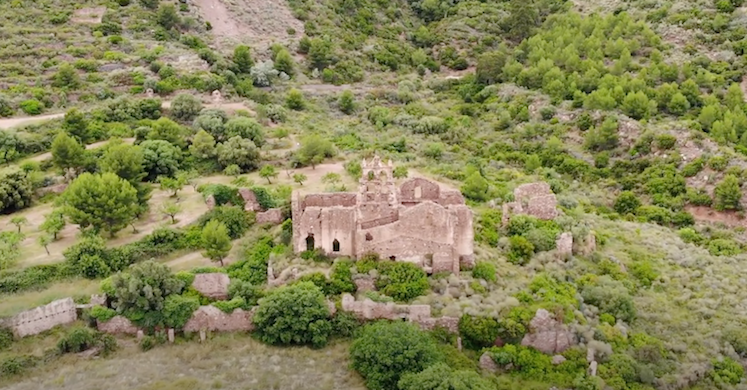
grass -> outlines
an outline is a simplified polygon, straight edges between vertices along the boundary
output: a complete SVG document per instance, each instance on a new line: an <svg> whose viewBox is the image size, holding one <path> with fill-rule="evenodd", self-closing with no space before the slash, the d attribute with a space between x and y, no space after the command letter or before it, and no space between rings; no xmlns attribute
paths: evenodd
<svg viewBox="0 0 747 390"><path fill-rule="evenodd" d="M4 295L0 301L0 318L12 316L18 313L31 308L49 303L55 300L73 296L94 294L99 292L99 281L80 279L79 280L57 283L42 291L33 291L12 295Z"/></svg>
<svg viewBox="0 0 747 390"><path fill-rule="evenodd" d="M318 351L302 347L282 348L267 346L243 334L222 334L214 337L204 344L193 341L186 342L181 339L176 345L165 345L146 352L139 351L130 340L120 341L121 349L108 358L85 360L72 356L66 356L14 379L14 383L0 381L0 387L8 390L43 389L73 389L77 390L96 389L180 390L203 389L281 390L302 389L327 390L340 389L361 390L365 389L360 377L348 370L348 342L338 342Z"/></svg>

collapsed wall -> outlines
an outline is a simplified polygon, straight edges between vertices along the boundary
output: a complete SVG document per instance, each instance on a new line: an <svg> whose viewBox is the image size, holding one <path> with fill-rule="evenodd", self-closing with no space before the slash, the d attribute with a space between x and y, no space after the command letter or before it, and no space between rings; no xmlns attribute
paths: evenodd
<svg viewBox="0 0 747 390"><path fill-rule="evenodd" d="M454 333L458 333L458 323L459 319L454 317L439 317L435 318L431 317L431 307L428 305L401 305L390 302L385 303L375 302L370 299L366 299L358 301L350 294L344 294L342 297L342 310L353 313L359 320L374 320L378 319L399 320L406 320L416 323L424 330L429 330L439 327L443 327Z"/></svg>
<svg viewBox="0 0 747 390"><path fill-rule="evenodd" d="M22 337L39 334L56 326L68 324L77 320L76 306L72 298L67 298L54 301L46 305L37 307L33 309L25 311L3 322L3 324L12 330L16 337Z"/></svg>

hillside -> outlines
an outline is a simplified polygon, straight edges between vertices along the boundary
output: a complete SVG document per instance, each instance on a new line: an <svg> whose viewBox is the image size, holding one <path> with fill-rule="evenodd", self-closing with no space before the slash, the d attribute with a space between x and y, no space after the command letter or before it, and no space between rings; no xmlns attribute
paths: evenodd
<svg viewBox="0 0 747 390"><path fill-rule="evenodd" d="M41 0L34 2L0 2L0 255L0 319L67 297L86 305L94 294L107 293L108 301L83 309L76 322L21 339L0 326L0 384L9 389L70 388L74 376L77 388L201 388L538 389L747 389L747 313L742 261L747 260L744 187L747 179L746 9L739 0L709 2L562 0L507 1L239 0ZM460 273L429 272L437 253L415 265L373 252L354 260L315 248L296 252L300 222L292 216L292 192L306 194L363 191L365 160L375 156L392 161L394 187L420 176L461 192L473 214L474 259L462 259ZM379 321L343 309L345 294L392 305L426 305L434 318L459 319L455 329L424 329ZM182 331L196 307L210 305L228 314L252 312L253 335L210 332L202 345L194 332ZM93 328L119 315L146 333L144 338L106 335ZM225 274L230 283L218 298L191 286L199 274ZM394 356L391 365L381 368L378 353ZM176 344L167 343L167 328L176 328ZM401 351L418 350L417 360Z"/></svg>

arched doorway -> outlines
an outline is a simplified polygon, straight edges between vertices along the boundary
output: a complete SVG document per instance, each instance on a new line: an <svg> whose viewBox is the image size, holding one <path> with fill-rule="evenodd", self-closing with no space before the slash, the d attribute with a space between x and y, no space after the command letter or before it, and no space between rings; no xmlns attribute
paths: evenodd
<svg viewBox="0 0 747 390"><path fill-rule="evenodd" d="M315 248L315 242L313 233L309 233L306 239L306 249L309 251L313 251Z"/></svg>
<svg viewBox="0 0 747 390"><path fill-rule="evenodd" d="M333 250L333 252L339 252L340 250L340 242L336 239L335 238L332 244Z"/></svg>

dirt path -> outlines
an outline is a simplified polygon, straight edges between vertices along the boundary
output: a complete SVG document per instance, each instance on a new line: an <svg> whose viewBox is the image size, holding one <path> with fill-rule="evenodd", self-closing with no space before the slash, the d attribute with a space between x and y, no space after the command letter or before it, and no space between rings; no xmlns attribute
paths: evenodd
<svg viewBox="0 0 747 390"><path fill-rule="evenodd" d="M46 160L51 158L51 152L47 152L25 159L26 160L36 161L38 162ZM86 149L89 150L95 149L103 146L109 142L109 140L106 140L86 145ZM134 143L135 138L126 138L121 140L125 143L130 144Z"/></svg>
<svg viewBox="0 0 747 390"><path fill-rule="evenodd" d="M37 116L25 116L9 118L0 118L0 129L7 129L47 121L65 117L65 113L56 113ZM247 105L241 102L234 102L232 103L222 103L218 104L212 103L208 104L204 104L204 108L216 108L228 111L245 110L253 112ZM167 109L171 109L171 101L162 101L162 108Z"/></svg>

